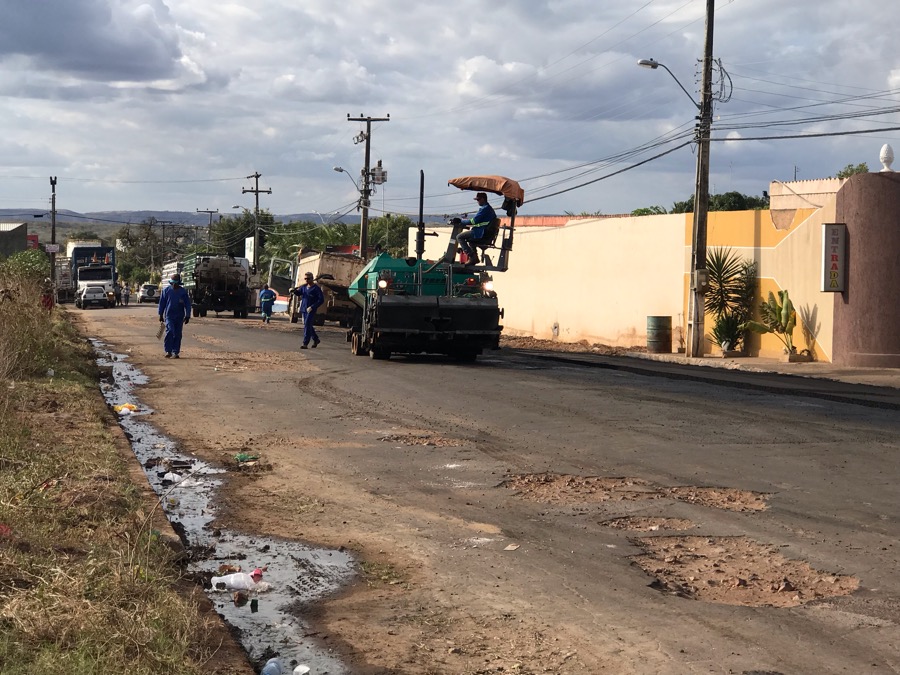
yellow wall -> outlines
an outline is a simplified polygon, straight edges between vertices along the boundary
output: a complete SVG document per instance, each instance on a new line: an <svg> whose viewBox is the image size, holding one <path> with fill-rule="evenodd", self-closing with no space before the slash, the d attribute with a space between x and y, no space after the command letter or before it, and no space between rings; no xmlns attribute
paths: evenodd
<svg viewBox="0 0 900 675"><path fill-rule="evenodd" d="M674 348L681 344L687 314L692 222L691 213L572 221L562 228L517 228L507 273L494 274L495 287L505 311L505 333L571 342L584 340L615 346L646 346L648 316L672 316ZM793 336L798 351L807 347L801 322L816 336L811 347L818 360L831 361L834 294L820 292L822 223L835 221L834 196L822 209L799 209L784 229L776 228L768 211L710 212L708 220L708 247L730 247L740 256L757 262L762 300L771 291L787 288L798 313L798 327ZM751 339L751 353L770 357L782 353L782 343L771 334ZM439 228L440 237L426 237L426 258L438 259L446 250L450 229ZM410 252L415 250L415 230L410 230ZM711 316L706 319L706 333L712 326ZM707 341L707 352L716 351Z"/></svg>

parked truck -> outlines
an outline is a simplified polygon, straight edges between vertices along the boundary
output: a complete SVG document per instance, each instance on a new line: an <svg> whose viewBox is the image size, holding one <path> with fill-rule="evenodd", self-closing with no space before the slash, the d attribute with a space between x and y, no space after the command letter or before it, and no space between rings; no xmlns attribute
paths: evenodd
<svg viewBox="0 0 900 675"><path fill-rule="evenodd" d="M312 273L318 284L322 289L325 300L324 304L316 313L316 324L321 325L326 321L334 321L346 328L350 326L358 306L349 299L348 290L351 283L366 265L366 261L357 255L326 252L310 251L301 255L296 266L294 286L304 285L304 277L307 272ZM300 316L300 299L292 295L288 309L292 323L296 323Z"/></svg>
<svg viewBox="0 0 900 675"><path fill-rule="evenodd" d="M76 286L72 268L71 260L63 256L57 256L55 260L56 274L55 273L56 285L56 294L57 302L65 303L74 301L76 293Z"/></svg>
<svg viewBox="0 0 900 675"><path fill-rule="evenodd" d="M246 318L255 307L255 300L250 285L250 265L248 259L221 255L190 254L184 258L181 272L183 285L190 295L193 317L205 317L210 310L218 314L224 312L232 312L235 318Z"/></svg>
<svg viewBox="0 0 900 675"><path fill-rule="evenodd" d="M67 258L70 266L72 283L75 295L87 285L102 286L107 293L113 293L117 279L115 247L105 246L98 239L89 241L72 241L67 243Z"/></svg>

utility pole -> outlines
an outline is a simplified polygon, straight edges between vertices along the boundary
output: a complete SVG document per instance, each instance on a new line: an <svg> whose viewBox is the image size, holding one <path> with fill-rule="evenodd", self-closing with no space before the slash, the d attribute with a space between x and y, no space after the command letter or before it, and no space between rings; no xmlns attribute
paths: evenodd
<svg viewBox="0 0 900 675"><path fill-rule="evenodd" d="M197 213L205 213L209 215L209 223L207 231L207 254L210 250L210 235L212 223L213 215L219 213L218 209L214 210L204 210L196 209Z"/></svg>
<svg viewBox="0 0 900 675"><path fill-rule="evenodd" d="M690 337L687 357L702 357L704 352L705 336L705 297L708 287L708 273L706 265L708 210L709 206L709 170L710 134L712 119L712 74L713 56L714 0L707 0L707 9L704 53L701 88L701 102L697 130L698 151L697 162L696 189L694 202L692 243Z"/></svg>
<svg viewBox="0 0 900 675"><path fill-rule="evenodd" d="M162 270L163 265L165 265L165 260L167 256L166 251L166 243L165 234L166 230L165 226L168 224L173 224L173 221L163 220L158 220L155 222L161 226L161 240L160 269Z"/></svg>
<svg viewBox="0 0 900 675"><path fill-rule="evenodd" d="M360 257L367 259L367 243L369 198L371 193L370 186L370 174L371 126L372 122L383 122L390 121L390 116L383 118L362 117L352 118L348 113L347 121L366 122L366 131L361 133L354 139L354 143L365 142L365 163L361 173L363 181L360 191L361 195L360 204L361 208L360 245Z"/></svg>
<svg viewBox="0 0 900 675"><path fill-rule="evenodd" d="M50 274L52 293L56 293L56 210L56 191L57 177L51 175L50 179L51 191L51 246L52 244L50 259Z"/></svg>
<svg viewBox="0 0 900 675"><path fill-rule="evenodd" d="M255 179L255 188L242 188L242 194L250 192L255 193L254 228L254 234L253 257L252 264L254 275L258 268L259 240L259 193L272 194L272 189L259 189L259 179L261 175L258 171L246 178L251 179Z"/></svg>

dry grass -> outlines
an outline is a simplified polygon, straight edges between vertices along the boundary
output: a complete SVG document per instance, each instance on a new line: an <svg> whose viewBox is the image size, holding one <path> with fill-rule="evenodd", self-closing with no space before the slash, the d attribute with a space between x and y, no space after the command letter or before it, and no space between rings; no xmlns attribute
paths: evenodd
<svg viewBox="0 0 900 675"><path fill-rule="evenodd" d="M128 474L126 461L112 439L109 427L115 423L99 395L89 345L76 338L62 317L41 308L33 289L23 285L0 301L0 661L4 675L44 672L78 674L99 673L161 674L210 672L204 665L212 656L204 651L212 628L199 614L196 603L175 592L179 574L173 550L149 527L149 516Z"/></svg>

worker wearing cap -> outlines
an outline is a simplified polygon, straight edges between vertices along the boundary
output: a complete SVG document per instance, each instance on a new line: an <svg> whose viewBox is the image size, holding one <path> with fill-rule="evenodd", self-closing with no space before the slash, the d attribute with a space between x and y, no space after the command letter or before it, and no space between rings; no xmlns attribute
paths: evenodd
<svg viewBox="0 0 900 675"><path fill-rule="evenodd" d="M470 219L463 219L459 222L465 225L472 225L471 229L465 231L459 234L456 239L466 256L469 264L479 264L478 255L471 242L482 239L487 227L496 217L494 210L488 202L486 193L478 192L474 198L479 205L479 211Z"/></svg>
<svg viewBox="0 0 900 675"><path fill-rule="evenodd" d="M303 318L304 328L303 342L300 349L307 349L312 341L312 348L316 348L320 342L314 326L316 310L324 303L324 295L320 287L315 283L313 273L307 272L304 277L305 285L293 289L293 293L301 299L300 312Z"/></svg>
<svg viewBox="0 0 900 675"><path fill-rule="evenodd" d="M171 278L168 285L161 292L158 305L159 322L165 322L166 329L164 341L165 358L180 358L180 353L182 338L183 325L189 323L191 312L191 302L188 292L183 288L180 274L174 273Z"/></svg>

